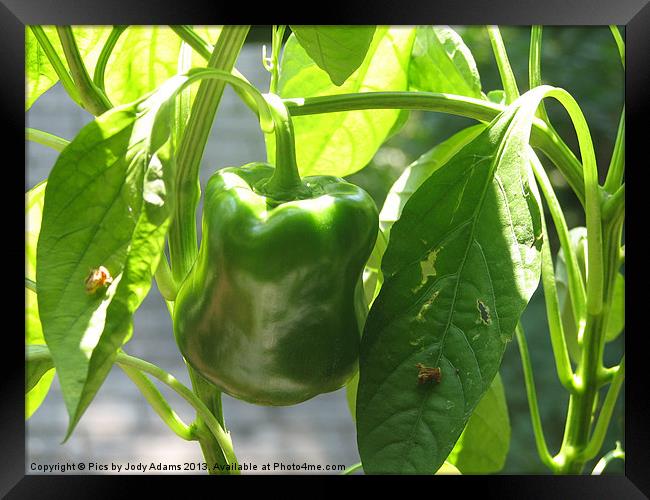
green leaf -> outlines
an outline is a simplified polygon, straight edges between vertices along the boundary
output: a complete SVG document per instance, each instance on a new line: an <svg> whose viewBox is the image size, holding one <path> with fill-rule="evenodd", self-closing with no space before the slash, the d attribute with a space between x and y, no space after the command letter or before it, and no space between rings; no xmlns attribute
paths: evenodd
<svg viewBox="0 0 650 500"><path fill-rule="evenodd" d="M59 79L42 48L34 36L31 29L27 25L26 30L25 61L26 81L26 95L25 110L28 110L39 97L57 83ZM80 53L88 70L91 74L99 56L104 42L110 33L111 27L93 26L95 27L73 27L73 33ZM69 71L63 50L55 26L43 26L44 31L65 67Z"/></svg>
<svg viewBox="0 0 650 500"><path fill-rule="evenodd" d="M373 91L406 90L408 85L407 76L408 63L415 33L415 29L400 27L377 27L371 44L361 66L340 86L333 85L327 73L318 67L293 35L288 40L283 53L279 86L279 93L283 98L302 97ZM370 110L343 112L297 117L293 119L295 134L297 159L301 175L327 174L343 177L358 171L367 165L390 132L401 111L393 110ZM270 140L267 146L269 162L274 163L274 146Z"/></svg>
<svg viewBox="0 0 650 500"><path fill-rule="evenodd" d="M301 46L315 63L328 74L332 82L337 86L341 86L363 62L375 32L375 26L292 26L291 28Z"/></svg>
<svg viewBox="0 0 650 500"><path fill-rule="evenodd" d="M496 89L498 90L493 90L488 92L486 96L488 100L497 104L504 105L506 104L506 98L504 90L500 89Z"/></svg>
<svg viewBox="0 0 650 500"><path fill-rule="evenodd" d="M379 292L383 283L383 276L381 270L381 259L386 249L388 240L384 232L380 229L372 252L365 266L363 274L363 279L364 293L367 307L369 308Z"/></svg>
<svg viewBox="0 0 650 500"><path fill-rule="evenodd" d="M355 375L346 385L346 398L348 405L349 410L351 414L353 421L357 422L356 421L356 401L358 388L359 376L358 370Z"/></svg>
<svg viewBox="0 0 650 500"><path fill-rule="evenodd" d="M168 26L131 26L120 36L107 65L105 76L105 84L107 95L115 105L131 102L158 88L162 83L178 73L178 62L182 39ZM221 30L220 26L195 30L204 40L214 44ZM196 53L192 53L192 64L196 67L205 67L207 62ZM194 94L197 89L193 88Z"/></svg>
<svg viewBox="0 0 650 500"><path fill-rule="evenodd" d="M26 193L25 269L26 277L34 282L36 278L36 250L40 230L46 181L40 183ZM29 419L42 403L49 391L55 372L51 363L34 363L27 363L25 406L26 406L26 419ZM40 345L45 344L38 309L37 294L32 290L25 288L25 341L27 350L38 350Z"/></svg>
<svg viewBox="0 0 650 500"><path fill-rule="evenodd" d="M563 249L559 249L555 264L555 277L564 335L571 358L574 362L578 362L581 355L581 349L578 343L578 328L569 294L568 277L566 262ZM615 278L613 299L610 305L605 336L606 342L611 342L619 336L625 326L625 283L624 276L619 272ZM587 228L581 226L573 228L569 231L570 245L576 257L583 283L586 279L587 237Z"/></svg>
<svg viewBox="0 0 650 500"><path fill-rule="evenodd" d="M476 407L460 437L447 459L451 463L455 465L463 474L483 474L499 472L503 467L509 450L510 443L511 429L505 395L501 377L497 374L490 387Z"/></svg>
<svg viewBox="0 0 650 500"><path fill-rule="evenodd" d="M452 29L447 26L422 26L417 28L409 69L409 90L449 93L482 99L481 84L479 73L474 58L460 36Z"/></svg>
<svg viewBox="0 0 650 500"><path fill-rule="evenodd" d="M162 156L162 148L169 136L175 94L187 77L178 77L168 81L155 93L145 99L110 110L84 127L60 155L48 179L42 226L37 248L39 309L45 337L56 367L70 419L68 436L105 378L121 345L128 340L132 331L132 315L148 292L162 250L170 213L170 175L174 169ZM106 268L113 282L88 293L85 283L90 271L101 267Z"/></svg>
<svg viewBox="0 0 650 500"><path fill-rule="evenodd" d="M359 451L367 473L430 473L438 469L451 451L476 406L496 375L507 343L512 337L517 321L539 283L540 255L533 243L541 225L537 195L532 190L534 182L526 153L536 101L523 97L496 118L490 126L429 177L404 205L401 216L392 228L388 247L382 261L384 284L370 311L361 344L360 373L356 412ZM427 367L432 374L437 368L441 380L425 376Z"/></svg>
<svg viewBox="0 0 650 500"><path fill-rule="evenodd" d="M402 174L392 186L388 193L380 214L380 228L388 238L391 227L399 218L403 208L410 197L430 175L449 161L456 153L477 136L485 129L484 125L478 124L459 131L421 156L404 170Z"/></svg>
<svg viewBox="0 0 650 500"><path fill-rule="evenodd" d="M42 345L26 345L26 358L29 356L32 360L27 364L26 385L26 393L29 393L41 380L44 375L51 370L53 371L54 366L46 346ZM47 354L44 358L38 355L42 353Z"/></svg>
<svg viewBox="0 0 650 500"><path fill-rule="evenodd" d="M58 81L58 77L54 69L49 62L45 53L37 41L30 28L26 26L25 31L25 71L26 81L25 110L27 111L40 96L48 90Z"/></svg>

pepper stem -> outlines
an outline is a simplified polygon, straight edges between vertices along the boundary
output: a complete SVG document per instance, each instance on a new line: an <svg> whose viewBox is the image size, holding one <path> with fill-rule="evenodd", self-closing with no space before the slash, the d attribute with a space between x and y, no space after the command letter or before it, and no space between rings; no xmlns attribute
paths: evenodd
<svg viewBox="0 0 650 500"><path fill-rule="evenodd" d="M293 125L288 111L280 96L271 93L263 95L269 107L274 122L275 144L275 171L265 186L266 190L280 198L289 197L292 192L299 191L302 186L296 159Z"/></svg>

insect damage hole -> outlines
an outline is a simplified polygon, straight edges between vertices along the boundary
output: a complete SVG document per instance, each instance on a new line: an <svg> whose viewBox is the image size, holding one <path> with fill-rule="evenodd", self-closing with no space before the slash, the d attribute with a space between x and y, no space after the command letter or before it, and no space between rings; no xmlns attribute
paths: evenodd
<svg viewBox="0 0 650 500"><path fill-rule="evenodd" d="M491 323L490 309L486 304L479 299L477 299L477 308L479 312L479 317L476 323L482 323L486 325L490 325Z"/></svg>

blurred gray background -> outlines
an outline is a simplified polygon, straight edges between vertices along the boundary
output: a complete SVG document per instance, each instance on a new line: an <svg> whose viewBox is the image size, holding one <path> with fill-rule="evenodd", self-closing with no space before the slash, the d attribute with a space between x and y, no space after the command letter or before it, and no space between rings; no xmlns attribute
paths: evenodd
<svg viewBox="0 0 650 500"><path fill-rule="evenodd" d="M198 443L182 441L165 426L119 367L114 368L69 440L61 446L67 424L67 415L56 376L45 402L26 424L26 472L31 474L30 465L72 462L181 464L203 460ZM351 465L359 461L355 431L343 389L288 408L257 407L223 395L224 416L240 463L261 464L280 462L287 464ZM569 90L582 107L592 131L600 169L604 172L609 161L623 98L624 78L615 45L607 27L555 28L544 29L542 72L545 82ZM472 121L440 114L412 112L404 128L381 148L370 165L348 179L366 188L380 207L389 188L409 162ZM229 88L226 88L203 160L201 178L203 187L215 169L265 159L265 148L257 120ZM533 363L541 413L549 448L553 454L560 446L568 397L556 378L541 289L533 298L523 318ZM130 354L151 361L190 386L186 370L173 338L171 320L155 284L135 316L134 335L124 349ZM506 351L501 372L503 377L512 428L511 448L503 473L518 474L548 473L536 454L518 350L513 341ZM26 115L26 125L71 139L92 117L73 103L59 84L42 96ZM488 37L481 27L456 27L475 56L485 91L501 88ZM527 89L527 63L530 29L525 27L502 27L502 33L521 92ZM27 143L26 189L46 178L58 153L38 144ZM258 89L267 90L269 78L261 63L261 43L246 43L237 63L238 68ZM584 225L584 218L577 201L560 175L549 166L549 173L565 210L569 227ZM547 104L554 126L576 152L576 140L569 120L559 106ZM602 452L612 449L617 438L624 444L623 405L620 400ZM195 413L175 394L162 388L171 405L188 424ZM624 346L623 336L606 348L606 360L611 365L619 360ZM622 473L622 462L613 462L606 472ZM558 247L556 235L550 235L554 254Z"/></svg>

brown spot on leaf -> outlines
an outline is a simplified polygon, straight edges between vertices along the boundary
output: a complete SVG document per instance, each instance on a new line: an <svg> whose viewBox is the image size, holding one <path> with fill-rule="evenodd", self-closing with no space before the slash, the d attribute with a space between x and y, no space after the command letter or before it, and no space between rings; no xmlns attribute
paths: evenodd
<svg viewBox="0 0 650 500"><path fill-rule="evenodd" d="M416 367L418 370L418 384L423 384L431 382L434 379L436 383L440 383L441 379L441 369L438 367L427 367L421 363L417 363Z"/></svg>

